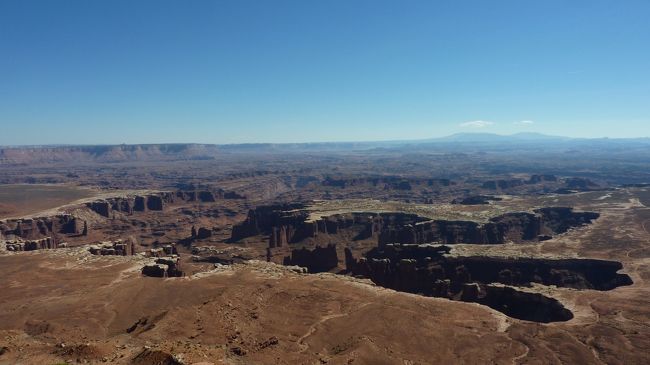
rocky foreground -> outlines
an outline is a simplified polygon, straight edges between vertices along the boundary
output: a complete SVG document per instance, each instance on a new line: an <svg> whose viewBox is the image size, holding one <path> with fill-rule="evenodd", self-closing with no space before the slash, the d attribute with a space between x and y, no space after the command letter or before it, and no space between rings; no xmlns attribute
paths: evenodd
<svg viewBox="0 0 650 365"><path fill-rule="evenodd" d="M628 287L609 292L582 292L579 297L566 289L563 300L578 314L572 321L547 325L513 319L484 306L397 292L375 286L370 281L326 273L305 275L294 268L260 261L225 266L219 265L213 270L186 277L164 279L143 277L139 270L144 258L136 256L95 256L82 248L40 251L0 256L0 265L6 271L1 285L0 314L3 364L107 363L122 364L270 364L345 364L352 363L383 364L480 363L513 364L532 360L536 363L643 363L646 352L613 352L619 346L646 346L649 333L636 291ZM612 328L611 323L618 323L618 329Z"/></svg>

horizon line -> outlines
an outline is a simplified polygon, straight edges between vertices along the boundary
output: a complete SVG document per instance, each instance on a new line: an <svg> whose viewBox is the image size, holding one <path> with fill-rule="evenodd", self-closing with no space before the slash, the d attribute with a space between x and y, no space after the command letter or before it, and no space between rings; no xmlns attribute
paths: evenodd
<svg viewBox="0 0 650 365"><path fill-rule="evenodd" d="M131 143L64 143L42 144L18 144L8 145L0 144L0 148L25 148L32 147L36 148L51 147L70 147L103 146L109 147L120 146L190 145L221 146L262 145L277 145L330 144L345 143L349 144L360 143L364 144L379 143L402 143L433 142L441 142L460 143L469 141L445 141L445 139L451 138L457 136L481 136L504 137L531 136L536 136L542 138L538 140L532 139L523 139L518 141L525 142L544 142L551 139L567 141L590 140L641 140L650 139L650 136L636 137L572 137L557 135L551 135L535 132L521 132L510 134L503 134L487 132L460 132L438 137L433 137L414 139L361 140L323 141L287 142L243 142L221 143L197 142L153 142ZM481 142L490 142L488 141L478 141Z"/></svg>

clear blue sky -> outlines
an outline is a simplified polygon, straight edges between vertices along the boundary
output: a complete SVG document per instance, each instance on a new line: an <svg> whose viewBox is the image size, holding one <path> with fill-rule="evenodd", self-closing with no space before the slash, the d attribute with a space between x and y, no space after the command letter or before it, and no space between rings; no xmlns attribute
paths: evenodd
<svg viewBox="0 0 650 365"><path fill-rule="evenodd" d="M636 0L386 1L373 0L219 1L134 1L0 0L0 144L205 142L210 143L335 141L427 138L461 132L491 132L505 134L528 131L560 135L591 137L629 137L650 136L650 0Z"/></svg>

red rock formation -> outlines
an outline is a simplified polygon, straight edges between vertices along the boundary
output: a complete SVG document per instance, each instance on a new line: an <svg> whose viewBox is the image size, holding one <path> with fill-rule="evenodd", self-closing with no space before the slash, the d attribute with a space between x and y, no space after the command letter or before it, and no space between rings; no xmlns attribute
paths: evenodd
<svg viewBox="0 0 650 365"><path fill-rule="evenodd" d="M55 249L59 247L56 241L53 237L46 237L41 239L24 241L22 240L16 240L5 242L5 246L8 251L30 251L46 249Z"/></svg>
<svg viewBox="0 0 650 365"><path fill-rule="evenodd" d="M182 277L184 274L181 268L181 263L178 255L172 255L170 256L162 257L155 260L155 263L146 265L142 268L142 274L146 276L157 277Z"/></svg>
<svg viewBox="0 0 650 365"><path fill-rule="evenodd" d="M450 248L443 246L419 245L391 245L370 251L366 256L357 260L346 252L347 269L353 274L369 278L378 285L402 291L484 304L516 318L541 322L562 321L572 318L572 314L553 298L492 284L496 283L527 287L534 283L579 289L610 290L620 286L633 284L631 279L628 275L616 273L623 267L619 262L602 260L582 259L564 259L500 258L480 256L470 257L446 256Z"/></svg>
<svg viewBox="0 0 650 365"><path fill-rule="evenodd" d="M295 226L304 223L308 216L307 212L300 210L305 206L301 204L290 204L284 205L262 206L250 211L245 221L240 224L233 226L231 237L231 241L237 241L247 237L255 236L263 233L270 234L273 227L279 227L283 225L288 226Z"/></svg>
<svg viewBox="0 0 650 365"><path fill-rule="evenodd" d="M151 195L146 198L146 205L148 210L153 211L161 211L165 208L164 207L163 197L156 195Z"/></svg>
<svg viewBox="0 0 650 365"><path fill-rule="evenodd" d="M359 177L350 178L346 177L334 178L328 176L322 181L322 185L343 188L357 186L383 187L384 190L412 190L413 185L426 186L440 186L444 187L449 186L457 184L449 179L436 179L414 178L408 178L397 176L366 177L358 178Z"/></svg>
<svg viewBox="0 0 650 365"><path fill-rule="evenodd" d="M67 214L62 214L49 217L43 217L24 219L13 219L0 222L0 234L6 237L11 235L25 239L35 239L42 238L46 236L53 236L56 234L77 234L82 232L82 221L71 215Z"/></svg>
<svg viewBox="0 0 650 365"><path fill-rule="evenodd" d="M207 228L201 227L197 231L195 239L204 239L208 238L212 236L212 230Z"/></svg>
<svg viewBox="0 0 650 365"><path fill-rule="evenodd" d="M110 217L111 207L108 201L96 201L95 202L87 203L87 206L92 210L98 214L102 216L107 218Z"/></svg>
<svg viewBox="0 0 650 365"><path fill-rule="evenodd" d="M335 268L338 266L338 256L335 244L331 244L326 247L322 247L318 246L312 250L307 249L307 248L295 249L291 251L291 256L285 258L284 265L294 265L308 268L310 273L325 272Z"/></svg>
<svg viewBox="0 0 650 365"><path fill-rule="evenodd" d="M89 253L96 255L104 255L127 256L133 255L136 253L135 246L134 242L131 241L125 242L121 240L111 241L102 242L95 244L89 246Z"/></svg>
<svg viewBox="0 0 650 365"><path fill-rule="evenodd" d="M133 210L141 212L146 211L146 198L141 196L136 196L134 199L134 203Z"/></svg>
<svg viewBox="0 0 650 365"><path fill-rule="evenodd" d="M542 236L564 233L570 228L590 223L599 217L599 213L585 212L573 212L572 208L556 207L536 210L535 213L509 213L491 219L489 223L482 224L468 221L446 221L438 220L422 223L397 226L393 225L384 226L379 239L379 244L393 243L416 244L435 242L449 244L459 243L482 244L500 244L509 241L515 242L537 240Z"/></svg>

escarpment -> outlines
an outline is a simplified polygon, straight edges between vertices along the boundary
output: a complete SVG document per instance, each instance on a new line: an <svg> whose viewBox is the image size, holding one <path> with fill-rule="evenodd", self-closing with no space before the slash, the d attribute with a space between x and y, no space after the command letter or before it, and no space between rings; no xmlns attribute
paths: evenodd
<svg viewBox="0 0 650 365"><path fill-rule="evenodd" d="M454 181L442 178L416 178L412 177L408 178L397 176L365 177L336 177L327 176L322 182L322 186L342 188L360 186L365 186L384 189L385 190L412 190L413 186L436 187L446 187L456 185Z"/></svg>
<svg viewBox="0 0 650 365"><path fill-rule="evenodd" d="M590 223L599 217L599 213L589 212L575 212L572 208L554 207L538 209L533 212L523 212L509 213L495 217L484 223L469 221L429 220L414 214L402 213L352 213L332 215L313 221L308 220L308 212L303 209L303 205L289 205L263 206L249 211L247 220L233 227L231 241L237 241L247 237L268 234L270 247L280 247L287 244L300 242L307 238L313 238L321 234L338 234L344 231L352 234L352 240L375 239L380 246L389 243L418 244L435 242L449 244L461 243L478 244L500 244L508 242L517 242L543 240L551 236L563 233L574 227Z"/></svg>
<svg viewBox="0 0 650 365"><path fill-rule="evenodd" d="M237 241L245 238L263 234L270 234L274 228L279 229L284 226L285 228L285 238L275 236L280 239L287 240L286 233L286 227L292 227L291 237L292 239L295 228L303 226L308 217L308 213L302 209L306 206L302 204L292 204L261 206L255 209L249 210L247 217L242 223L233 226L231 236L231 241Z"/></svg>
<svg viewBox="0 0 650 365"><path fill-rule="evenodd" d="M554 175L540 174L531 175L529 179L515 178L490 180L484 181L481 185L482 189L497 191L517 191L535 185L539 185L545 187L545 191L555 191L555 193L565 194L575 192L581 192L602 189L600 185L588 179L579 177L574 177L560 178Z"/></svg>
<svg viewBox="0 0 650 365"><path fill-rule="evenodd" d="M372 265L378 261L386 261L393 272L402 260L410 260L427 275L427 281L434 282L439 279L451 279L463 282L477 280L483 283L499 283L507 285L529 286L533 283L578 289L607 290L633 283L628 275L616 273L623 268L621 262L592 259L557 259L511 258L476 256L449 256L450 247L442 245L414 245L390 244L380 248L373 249L360 259L347 259L347 270L354 274L370 277L382 284L387 284L392 287L403 287L398 277L389 275L385 278L381 275L387 275L387 271L383 269L376 271ZM426 286L418 284L418 289Z"/></svg>
<svg viewBox="0 0 650 365"><path fill-rule="evenodd" d="M343 272L371 280L378 285L400 291L483 304L515 318L540 322L567 321L574 315L555 299L534 291L533 284L571 288L581 290L608 290L633 283L628 275L617 273L623 267L619 262L583 259L543 259L472 256L460 257L449 254L451 247L444 244L496 244L540 241L593 221L600 216L596 212L579 212L567 207L552 207L536 209L531 212L513 212L494 217L485 222L440 220L432 220L410 213L353 213L335 214L311 221L307 209L300 204L265 206L250 210L245 221L233 227L231 241L256 236L268 236L267 260L305 268L311 273L337 270L345 264Z"/></svg>
<svg viewBox="0 0 650 365"><path fill-rule="evenodd" d="M55 249L61 247L66 247L66 243L59 244L53 237L46 237L41 239L31 240L17 240L5 241L5 249L8 251L30 251L48 249Z"/></svg>
<svg viewBox="0 0 650 365"><path fill-rule="evenodd" d="M88 230L86 222L78 218L68 214L60 214L49 217L44 217L21 219L12 219L0 221L0 235L6 237L14 236L24 239L37 239L56 234L82 234Z"/></svg>
<svg viewBox="0 0 650 365"><path fill-rule="evenodd" d="M461 243L478 244L502 244L510 241L515 242L543 240L549 236L564 233L571 228L590 223L599 217L599 213L589 212L574 212L572 208L558 207L536 209L533 213L524 212L518 213L509 213L493 218L487 223L480 223L469 221L452 221L440 220L397 226L389 226L382 229L379 239L379 245L390 243L417 244L435 242L449 244Z"/></svg>
<svg viewBox="0 0 650 365"><path fill-rule="evenodd" d="M557 300L528 290L520 290L515 287L530 287L533 283L578 289L610 290L620 286L633 284L631 279L628 275L616 273L623 267L619 262L602 260L584 259L548 259L488 257L480 256L465 257L449 256L450 248L446 246L390 244L370 251L363 257L357 259L346 248L346 265L349 272L354 275L368 278L378 285L400 291L483 304L515 318L541 322L566 321L573 317L572 313L561 305Z"/></svg>
<svg viewBox="0 0 650 365"><path fill-rule="evenodd" d="M318 244L306 246L302 245L298 247L283 246L267 247L267 261L282 264L286 266L296 266L304 268L306 272L312 273L327 272L341 272L340 254L342 254L335 243L332 243L324 245Z"/></svg>
<svg viewBox="0 0 650 365"><path fill-rule="evenodd" d="M525 185L531 185L543 183L555 183L561 181L557 176L549 174L535 174L530 176L530 178L526 180L522 179L508 179L490 180L486 181L482 184L482 188L486 189L495 190L499 189L503 190L507 189L514 188Z"/></svg>
<svg viewBox="0 0 650 365"><path fill-rule="evenodd" d="M307 268L309 273L326 272L337 267L339 263L339 260L335 244L331 244L324 247L318 246L312 250L305 248L296 249L292 250L290 256L285 257L284 261L284 265L293 266L293 265Z"/></svg>
<svg viewBox="0 0 650 365"><path fill-rule="evenodd" d="M155 211L159 211L163 210L165 205L174 202L175 195L170 192L163 192L142 196L109 198L86 203L87 207L96 213L107 218L111 217L113 212L119 212L129 215L135 212L143 212L148 210Z"/></svg>
<svg viewBox="0 0 650 365"><path fill-rule="evenodd" d="M86 203L87 207L96 213L107 218L111 217L113 212L117 212L130 215L135 212L156 211L163 211L167 205L177 202L186 202L209 203L222 199L244 199L246 198L234 192L228 192L221 189L215 190L181 190L173 192L161 192L142 195L108 198Z"/></svg>

